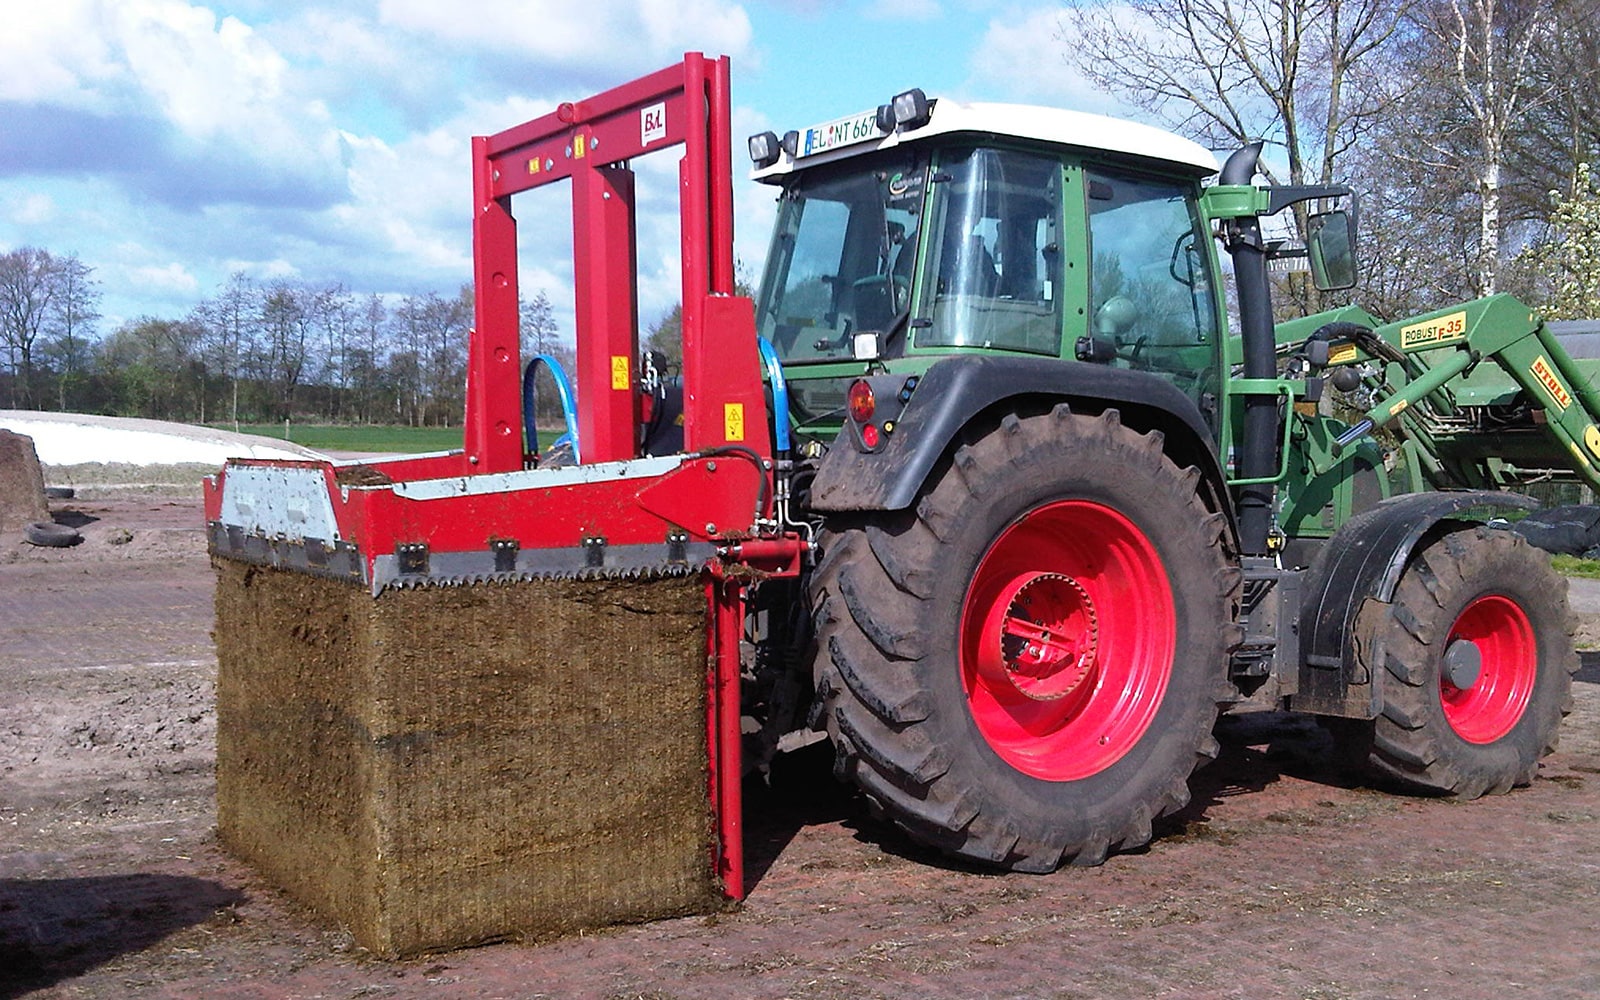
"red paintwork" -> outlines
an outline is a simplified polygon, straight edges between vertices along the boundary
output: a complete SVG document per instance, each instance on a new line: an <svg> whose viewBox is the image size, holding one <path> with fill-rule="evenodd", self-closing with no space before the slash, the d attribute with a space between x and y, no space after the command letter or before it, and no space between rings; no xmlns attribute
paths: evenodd
<svg viewBox="0 0 1600 1000"><path fill-rule="evenodd" d="M574 549L596 535L611 545L664 545L669 533L681 531L692 541L740 542L747 559L724 545L724 559L748 568L714 563L705 574L709 615L707 685L711 799L721 843L715 869L730 897L744 896L740 806L739 659L745 583L756 576L798 574L804 544L792 536L757 538L757 519L771 516L771 445L751 301L734 295L731 140L728 60L691 53L675 65L499 133L473 138L475 328L469 346L463 452L439 456L412 456L366 463L397 483L470 481L473 476L521 472L524 467L514 193L571 179L577 299L579 433L585 465L634 459L638 434L636 259L632 159L682 146L679 164L683 289L685 463L663 474L629 479L601 476L588 483L420 500L403 497L389 485L340 487L332 463L235 461L229 464L321 469L326 480L341 540L358 545L370 578L376 558L404 543L426 543L432 553L488 550L492 539L515 539L523 549ZM225 469L204 489L207 521L219 521Z"/></svg>
<svg viewBox="0 0 1600 1000"><path fill-rule="evenodd" d="M1510 733L1522 717L1530 701L1537 676L1537 645L1532 625L1523 609L1507 596L1489 595L1475 599L1463 610L1452 627L1444 648L1457 641L1473 641L1482 657L1479 677L1471 686L1462 690L1441 677L1440 694L1444 716L1455 733L1467 742L1481 745L1495 742Z"/></svg>
<svg viewBox="0 0 1600 1000"><path fill-rule="evenodd" d="M575 285L580 291L576 301L577 345L576 385L583 404L577 415L584 462L622 461L636 455L639 420L639 393L634 389L638 355L633 172L623 167L606 167L597 169L577 169L573 176Z"/></svg>
<svg viewBox="0 0 1600 1000"><path fill-rule="evenodd" d="M726 556L765 575L783 577L799 575L803 558L809 547L807 543L793 535L774 538L749 539L729 546L726 551Z"/></svg>
<svg viewBox="0 0 1600 1000"><path fill-rule="evenodd" d="M707 573L705 580L711 622L708 630L707 681L708 706L709 794L716 817L718 849L713 864L726 896L736 900L745 898L742 820L742 751L739 647L742 636L744 605L741 585L716 573Z"/></svg>
<svg viewBox="0 0 1600 1000"><path fill-rule="evenodd" d="M964 602L959 634L962 677L972 718L989 745L1012 766L1041 780L1066 781L1090 777L1114 765L1146 733L1165 694L1176 649L1176 613L1168 578L1153 543L1139 528L1116 510L1093 502L1076 500L1052 503L1033 510L1003 532L980 561ZM1048 631L1051 643L1029 650L1028 638L1041 639Z"/></svg>
<svg viewBox="0 0 1600 1000"><path fill-rule="evenodd" d="M470 359L466 451L479 471L508 471L521 467L520 435L513 432L520 409L520 362L516 346L516 233L509 202L512 194L564 179L572 179L579 358L576 391L581 401L580 434L585 462L622 460L635 455L637 328L634 279L635 237L632 173L626 161L682 145L679 168L685 399L685 448L691 452L735 442L770 458L751 303L733 296L731 127L729 123L728 61L690 53L681 66L668 68L495 135L474 140L476 214L474 220L477 297L475 348ZM628 388L613 382L614 364L626 367Z"/></svg>

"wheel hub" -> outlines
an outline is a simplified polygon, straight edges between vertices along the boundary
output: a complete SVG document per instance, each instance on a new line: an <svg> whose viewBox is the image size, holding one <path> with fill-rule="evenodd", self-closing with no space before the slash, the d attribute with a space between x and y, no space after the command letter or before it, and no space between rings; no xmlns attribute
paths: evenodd
<svg viewBox="0 0 1600 1000"><path fill-rule="evenodd" d="M1074 578L1058 573L1028 572L1017 577L999 595L984 626L978 667L990 680L1003 680L1026 698L1036 701L1056 701L1072 693L1091 675L1096 664L1098 645L1098 623L1092 598Z"/></svg>
<svg viewBox="0 0 1600 1000"><path fill-rule="evenodd" d="M1449 644L1443 659L1441 675L1444 682L1459 691L1468 691L1477 683L1481 675L1483 666L1483 655L1477 644L1471 640L1457 639Z"/></svg>

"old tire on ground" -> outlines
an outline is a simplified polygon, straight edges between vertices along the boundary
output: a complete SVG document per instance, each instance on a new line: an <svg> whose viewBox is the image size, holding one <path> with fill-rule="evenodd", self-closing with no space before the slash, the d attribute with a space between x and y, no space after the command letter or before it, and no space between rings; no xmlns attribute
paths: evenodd
<svg viewBox="0 0 1600 1000"><path fill-rule="evenodd" d="M35 546L52 547L70 547L81 541L81 535L77 530L69 526L47 521L28 523L24 529L24 539Z"/></svg>
<svg viewBox="0 0 1600 1000"><path fill-rule="evenodd" d="M811 584L819 709L837 751L837 770L857 783L875 808L918 840L961 858L1023 871L1050 871L1065 861L1097 865L1109 851L1147 843L1153 819L1185 805L1190 772L1217 752L1212 730L1220 702L1227 700L1226 653L1239 634L1234 620L1241 576L1228 557L1226 520L1206 509L1196 493L1197 471L1180 471L1163 453L1160 433L1141 434L1121 425L1117 411L1085 417L1060 406L1047 415L1006 417L996 430L960 447L911 510L838 521L823 536L824 554Z"/></svg>
<svg viewBox="0 0 1600 1000"><path fill-rule="evenodd" d="M1381 714L1370 722L1344 721L1334 730L1345 751L1381 783L1406 791L1471 798L1531 783L1540 758L1554 750L1561 720L1571 709L1571 679L1578 666L1564 579L1549 566L1548 558L1511 532L1477 528L1447 534L1422 549L1402 576L1390 606L1371 602L1355 624L1364 660L1379 676L1383 685Z"/></svg>

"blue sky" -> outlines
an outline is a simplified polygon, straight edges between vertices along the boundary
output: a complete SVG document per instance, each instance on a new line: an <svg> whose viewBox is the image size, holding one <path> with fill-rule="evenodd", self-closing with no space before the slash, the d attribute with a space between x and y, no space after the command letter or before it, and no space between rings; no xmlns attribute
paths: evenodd
<svg viewBox="0 0 1600 1000"><path fill-rule="evenodd" d="M739 257L753 269L764 254L771 192L743 179L742 136L769 127L779 132L876 105L909 86L961 99L1018 101L1115 112L1115 107L1068 70L1056 33L1062 7L1050 0L860 0L839 4L810 0L485 0L464 6L428 0L250 0L204 5L186 0L0 0L6 27L0 34L0 251L28 245L82 257L101 281L105 332L136 316L180 317L238 270L255 278L337 282L358 293L450 292L470 278L469 136L495 131L674 61L687 49L733 56ZM647 324L676 302L676 226L670 208L670 164L640 160L641 318ZM565 207L541 192L515 203L524 250L523 289L550 293L570 337L570 255Z"/></svg>

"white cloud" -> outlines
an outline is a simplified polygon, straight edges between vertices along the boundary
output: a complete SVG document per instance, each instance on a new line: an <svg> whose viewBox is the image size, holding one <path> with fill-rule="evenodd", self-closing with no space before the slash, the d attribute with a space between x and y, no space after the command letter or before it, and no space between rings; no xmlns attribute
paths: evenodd
<svg viewBox="0 0 1600 1000"><path fill-rule="evenodd" d="M686 49L730 54L751 65L751 21L737 0L688 0L676 8L651 0L488 0L468 16L431 0L374 0L346 6L320 0L209 6L203 0L52 0L9 5L0 37L0 136L27 135L28 143L0 143L0 242L82 252L106 290L104 329L137 314L180 316L237 270L263 282L277 278L342 283L356 292L393 295L452 290L472 278L470 135L497 132L588 93L677 60ZM678 301L679 284L675 154L639 158L640 316L647 324ZM571 224L565 184L518 197L523 291L530 296L543 289L571 317ZM759 264L771 219L770 192L742 181L737 179L738 257ZM741 155L748 114L740 111L735 153Z"/></svg>
<svg viewBox="0 0 1600 1000"><path fill-rule="evenodd" d="M1129 117L1132 111L1098 89L1071 66L1065 57L1067 43L1061 38L1062 6L1003 11L993 19L971 57L971 76L965 88L1004 100L1046 104L1070 109Z"/></svg>
<svg viewBox="0 0 1600 1000"><path fill-rule="evenodd" d="M473 6L469 17L457 7L432 0L381 0L380 19L385 23L461 47L514 55L528 64L545 63L562 68L632 68L645 71L690 49L739 56L749 48L752 26L742 6L723 0L681 0L673 5L653 0L589 0L583 4L565 0L486 0Z"/></svg>
<svg viewBox="0 0 1600 1000"><path fill-rule="evenodd" d="M308 202L327 198L339 183L338 146L326 107L313 96L297 92L294 75L284 57L244 22L180 0L66 0L62 3L16 5L27 10L0 35L0 104L10 128L29 133L34 148L10 153L11 164L43 172L90 170L121 171L129 183L163 199L200 204L221 200Z"/></svg>
<svg viewBox="0 0 1600 1000"><path fill-rule="evenodd" d="M160 291L183 294L191 294L199 291L199 280L181 263L174 262L159 266L153 265L136 267L129 270L130 277L141 285L148 286Z"/></svg>
<svg viewBox="0 0 1600 1000"><path fill-rule="evenodd" d="M49 195L41 193L30 193L20 195L9 200L7 208L7 213L13 223L20 225L39 225L47 223L54 219L56 212L55 202Z"/></svg>
<svg viewBox="0 0 1600 1000"><path fill-rule="evenodd" d="M0 99L33 102L52 101L79 108L103 107L98 91L101 84L123 73L99 24L104 6L101 0L54 0L43 3L14 3L6 6L4 31L0 31Z"/></svg>
<svg viewBox="0 0 1600 1000"><path fill-rule="evenodd" d="M289 280L300 276L299 270L289 261L280 257L264 260L229 259L221 263L221 270L227 274L242 273L257 281Z"/></svg>
<svg viewBox="0 0 1600 1000"><path fill-rule="evenodd" d="M167 119L190 137L204 140L239 129L282 96L286 62L249 27L231 16L218 21L212 11L175 0L123 0L110 10L111 28L127 67L143 94L153 101Z"/></svg>

